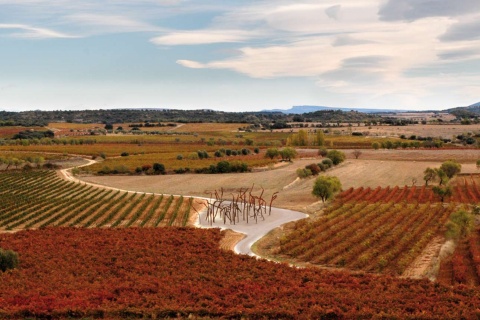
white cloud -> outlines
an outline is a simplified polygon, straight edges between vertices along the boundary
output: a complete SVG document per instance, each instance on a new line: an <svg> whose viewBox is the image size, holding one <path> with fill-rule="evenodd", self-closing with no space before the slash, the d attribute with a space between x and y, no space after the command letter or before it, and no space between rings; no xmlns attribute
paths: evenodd
<svg viewBox="0 0 480 320"><path fill-rule="evenodd" d="M95 33L99 31L98 28L101 28L101 32L105 33L134 32L145 32L162 31L163 29L142 21L138 21L128 17L120 15L97 14L89 13L81 13L79 14L67 15L64 19L70 23L74 23L81 26L88 26L94 29L90 31Z"/></svg>
<svg viewBox="0 0 480 320"><path fill-rule="evenodd" d="M160 45L194 45L205 44L222 43L241 42L245 41L251 37L251 33L239 30L206 30L204 31L195 31L175 32L162 36L152 38L150 41L155 44Z"/></svg>
<svg viewBox="0 0 480 320"><path fill-rule="evenodd" d="M38 39L57 38L77 38L77 36L70 35L45 28L40 28L22 24L0 24L0 29L14 30L18 30L20 32L14 32L9 34L11 37L22 38Z"/></svg>

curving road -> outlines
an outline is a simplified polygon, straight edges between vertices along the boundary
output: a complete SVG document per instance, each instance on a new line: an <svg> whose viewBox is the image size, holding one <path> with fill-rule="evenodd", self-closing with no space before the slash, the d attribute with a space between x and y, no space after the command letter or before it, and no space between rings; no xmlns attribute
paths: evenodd
<svg viewBox="0 0 480 320"><path fill-rule="evenodd" d="M217 218L215 223L211 225L206 220L206 210L202 211L199 216L199 220L197 226L204 228L212 228L230 229L245 234L245 238L238 242L234 249L235 252L239 254L246 254L252 256L257 256L251 249L252 245L272 230L286 223L306 218L308 215L300 212L284 209L272 207L271 215L265 215L265 220L259 218L257 223L251 219L250 219L248 224L242 221L236 224L232 224L228 223L224 224L222 219Z"/></svg>
<svg viewBox="0 0 480 320"><path fill-rule="evenodd" d="M239 254L246 254L252 256L257 256L251 249L252 245L272 230L286 223L306 218L307 214L296 211L272 207L271 211L271 215L265 215L263 221L260 217L257 224L251 218L248 224L242 221L236 224L224 223L218 219L214 224L210 225L205 218L206 214L206 210L201 210L196 227L207 228L215 228L228 229L245 234L245 238L238 242L234 249L235 252ZM62 169L60 171L64 178L69 181L74 181L78 183L84 183L98 187L109 189L118 190L132 193L137 191L119 189L116 188L83 181L73 176L70 169ZM97 161L88 159L88 163L77 167L89 166ZM196 197L196 199L209 200L208 198Z"/></svg>

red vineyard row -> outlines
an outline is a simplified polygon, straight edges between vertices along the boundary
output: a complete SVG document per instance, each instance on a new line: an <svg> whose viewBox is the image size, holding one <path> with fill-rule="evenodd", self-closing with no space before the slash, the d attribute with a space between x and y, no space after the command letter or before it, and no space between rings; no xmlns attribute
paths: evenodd
<svg viewBox="0 0 480 320"><path fill-rule="evenodd" d="M442 261L439 272L438 281L445 284L463 284L472 286L476 286L480 285L480 229L477 229L469 235L468 238L459 241L452 256Z"/></svg>
<svg viewBox="0 0 480 320"><path fill-rule="evenodd" d="M292 231L281 240L278 254L299 261L320 265L358 270L396 274L402 274L406 268L418 255L441 229L452 212L458 209L455 204L445 207L440 204L429 204L385 203L379 202L372 204L365 202L343 204L338 202L325 211L324 215L312 221L303 220L296 222Z"/></svg>
<svg viewBox="0 0 480 320"><path fill-rule="evenodd" d="M336 199L342 203L365 201L372 203L381 202L400 202L405 201L409 203L427 203L440 202L441 198L433 192L432 188L424 186L385 187L387 188L378 187L374 188L366 187L354 188L352 187L339 194ZM445 202L468 203L473 204L480 203L480 189L474 177L460 177L452 186L452 195L445 198Z"/></svg>
<svg viewBox="0 0 480 320"><path fill-rule="evenodd" d="M434 319L457 318L477 318L480 314L480 297L477 290L465 287L449 287L422 280L411 280L365 274L353 274L314 269L298 269L217 249L222 234L218 229L160 228L92 229L62 228L48 228L44 230L21 231L15 234L0 234L0 247L18 251L21 263L20 268L0 274L0 318L53 317L83 318L88 317L118 318L123 317L183 317L308 319L319 318L423 318Z"/></svg>

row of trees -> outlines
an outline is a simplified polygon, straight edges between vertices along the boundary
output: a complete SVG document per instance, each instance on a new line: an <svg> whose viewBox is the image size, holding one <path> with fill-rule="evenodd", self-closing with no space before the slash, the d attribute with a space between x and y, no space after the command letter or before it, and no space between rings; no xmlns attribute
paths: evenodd
<svg viewBox="0 0 480 320"><path fill-rule="evenodd" d="M24 159L22 159L14 157L0 157L0 165L6 165L5 171L6 170L8 170L11 166L15 166L16 170L17 169L21 166L27 166L31 168L35 165L35 167L39 168L44 164L45 160L43 157L39 156L37 157L27 157Z"/></svg>
<svg viewBox="0 0 480 320"><path fill-rule="evenodd" d="M266 151L265 157L273 160L275 158L281 157L282 161L290 161L295 158L296 158L298 152L294 149L289 147L286 147L282 149L274 148L268 148Z"/></svg>

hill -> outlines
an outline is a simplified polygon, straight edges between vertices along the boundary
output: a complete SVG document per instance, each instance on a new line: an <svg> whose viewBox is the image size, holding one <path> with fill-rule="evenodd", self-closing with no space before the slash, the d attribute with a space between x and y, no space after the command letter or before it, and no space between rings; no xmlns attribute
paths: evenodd
<svg viewBox="0 0 480 320"><path fill-rule="evenodd" d="M289 109L280 109L262 110L262 112L280 112L286 114L299 114L312 113L318 111L341 111L348 112L352 111L364 113L372 113L370 114L385 113L407 112L406 110L386 109L379 109L357 108L336 108L325 106L320 106L303 105L299 106L294 106ZM415 112L413 111L407 111L410 112Z"/></svg>

